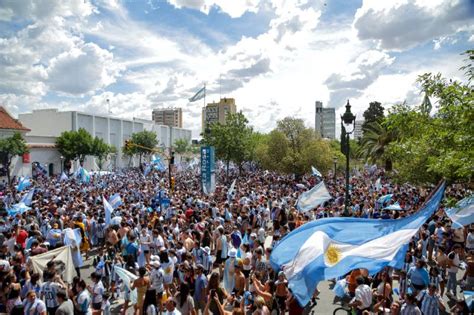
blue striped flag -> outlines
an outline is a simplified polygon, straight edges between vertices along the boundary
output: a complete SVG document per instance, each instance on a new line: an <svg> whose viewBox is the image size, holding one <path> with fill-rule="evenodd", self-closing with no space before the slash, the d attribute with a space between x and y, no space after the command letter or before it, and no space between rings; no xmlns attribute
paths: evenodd
<svg viewBox="0 0 474 315"><path fill-rule="evenodd" d="M377 201L378 203L383 204L389 201L390 201L393 196L393 194L386 194L388 195L381 196Z"/></svg>
<svg viewBox="0 0 474 315"><path fill-rule="evenodd" d="M109 203L105 197L103 197L103 203L105 214L105 222L106 226L110 225L111 221L112 213L113 213L113 209L111 205Z"/></svg>
<svg viewBox="0 0 474 315"><path fill-rule="evenodd" d="M193 97L189 98L189 102L194 102L199 100L205 97L206 93L206 88L205 86L199 90Z"/></svg>
<svg viewBox="0 0 474 315"><path fill-rule="evenodd" d="M332 198L327 189L323 181L320 182L310 190L303 193L299 197L296 205L297 209L301 212L305 212L313 209L324 203L326 201Z"/></svg>
<svg viewBox="0 0 474 315"><path fill-rule="evenodd" d="M25 177L21 177L17 186L16 187L19 192L20 192L31 186L31 181L29 177L27 176Z"/></svg>
<svg viewBox="0 0 474 315"><path fill-rule="evenodd" d="M35 191L35 190L33 187L28 193L24 195L20 202L24 203L27 206L31 206L32 201Z"/></svg>
<svg viewBox="0 0 474 315"><path fill-rule="evenodd" d="M420 228L437 209L443 196L445 186L444 182L422 208L414 215L396 220L381 220L346 217L326 218L310 222L291 232L274 247L270 259L270 263L275 270L283 270L289 282L289 286L301 306L305 306L312 296L317 285L320 281L339 277L356 268L367 268L370 274L376 273L386 266L399 267L403 260L410 241Z"/></svg>
<svg viewBox="0 0 474 315"><path fill-rule="evenodd" d="M322 174L313 166L311 166L312 171L312 175L318 177L322 177Z"/></svg>
<svg viewBox="0 0 474 315"><path fill-rule="evenodd" d="M454 208L446 209L445 211L449 218L452 220L454 228L461 228L470 224L474 222L474 194L465 198L458 202Z"/></svg>
<svg viewBox="0 0 474 315"><path fill-rule="evenodd" d="M384 210L390 210L399 211L404 210L400 205L398 202L394 202L396 203L389 205L384 208Z"/></svg>
<svg viewBox="0 0 474 315"><path fill-rule="evenodd" d="M119 206L123 204L123 202L119 194L117 193L113 195L109 198L109 203L112 207L114 209L118 208Z"/></svg>

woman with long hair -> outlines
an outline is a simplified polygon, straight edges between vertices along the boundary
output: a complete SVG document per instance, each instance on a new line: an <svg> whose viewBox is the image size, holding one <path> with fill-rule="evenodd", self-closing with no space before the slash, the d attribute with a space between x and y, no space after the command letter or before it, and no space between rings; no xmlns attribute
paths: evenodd
<svg viewBox="0 0 474 315"><path fill-rule="evenodd" d="M196 312L194 306L194 301L191 295L190 294L190 287L188 283L183 281L180 285L179 292L175 295L174 299L176 304L176 308L179 310L182 315L196 315Z"/></svg>

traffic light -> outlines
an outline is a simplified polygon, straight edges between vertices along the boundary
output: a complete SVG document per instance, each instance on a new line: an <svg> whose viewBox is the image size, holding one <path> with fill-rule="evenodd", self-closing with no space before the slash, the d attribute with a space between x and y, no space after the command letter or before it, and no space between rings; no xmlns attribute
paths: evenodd
<svg viewBox="0 0 474 315"><path fill-rule="evenodd" d="M131 148L131 141L129 140L125 140L125 147L127 150Z"/></svg>
<svg viewBox="0 0 474 315"><path fill-rule="evenodd" d="M171 177L171 183L170 187L171 185L171 190L174 191L175 183L175 178L173 177Z"/></svg>
<svg viewBox="0 0 474 315"><path fill-rule="evenodd" d="M175 152L173 151L171 152L170 163L172 165L174 165L175 161Z"/></svg>

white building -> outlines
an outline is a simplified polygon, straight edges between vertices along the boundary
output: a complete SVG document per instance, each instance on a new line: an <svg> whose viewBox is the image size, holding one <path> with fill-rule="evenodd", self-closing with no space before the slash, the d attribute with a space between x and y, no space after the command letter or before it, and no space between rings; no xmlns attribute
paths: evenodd
<svg viewBox="0 0 474 315"><path fill-rule="evenodd" d="M26 139L30 146L30 157L31 163L37 162L44 166L48 166L47 169L50 174L58 174L61 170L62 159L60 153L56 150L55 145L56 138L64 131L76 131L82 128L89 132L92 136L101 138L108 144L113 146L117 149L117 153L106 162L103 167L104 169L113 168L119 168L127 166L131 163L136 166L138 161L131 161L121 153L125 140L131 139L131 134L145 130L154 131L157 135L158 142L165 147L169 147L169 127L155 124L152 120L135 119L130 120L107 116L97 115L75 111L59 111L56 109L42 109L40 110L35 110L31 113L19 114L19 120L23 125L31 130L26 135ZM172 128L175 133L172 138L174 143L175 140L183 138L191 142L191 130L176 128ZM87 157L83 167L89 170L97 170L97 165L94 157ZM24 165L21 170L17 169L18 174L23 175L31 175L31 165L26 166Z"/></svg>
<svg viewBox="0 0 474 315"><path fill-rule="evenodd" d="M335 108L323 108L323 103L319 101L315 101L315 129L316 133L320 135L323 138L331 139L335 139L336 134L335 121L336 123Z"/></svg>

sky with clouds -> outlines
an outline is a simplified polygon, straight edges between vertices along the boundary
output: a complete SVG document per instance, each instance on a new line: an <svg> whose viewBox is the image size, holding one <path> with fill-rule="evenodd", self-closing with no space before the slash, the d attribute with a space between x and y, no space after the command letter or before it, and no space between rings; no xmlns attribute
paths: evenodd
<svg viewBox="0 0 474 315"><path fill-rule="evenodd" d="M193 130L193 137L200 137L202 102L188 103L188 99L206 83L208 101L217 101L220 96L235 98L238 107L249 119L255 129L266 132L274 128L277 120L290 116L303 118L308 126L314 126L314 103L318 100L342 113L346 100L350 99L354 112L360 117L370 101L378 100L387 107L405 101L409 104L421 103L420 90L416 83L417 76L426 72L440 72L447 77L461 79L462 51L474 48L474 0L178 0L0 0L0 103L15 115L38 108L55 108L107 114L106 99L110 100L112 115L127 118L136 117L150 119L152 108L175 106L184 110L184 127Z"/></svg>

